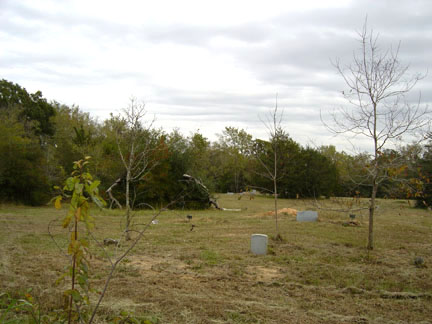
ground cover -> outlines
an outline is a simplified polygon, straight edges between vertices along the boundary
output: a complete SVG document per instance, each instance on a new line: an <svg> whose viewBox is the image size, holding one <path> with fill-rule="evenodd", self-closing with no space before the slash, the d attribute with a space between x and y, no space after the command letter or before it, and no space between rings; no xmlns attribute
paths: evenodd
<svg viewBox="0 0 432 324"><path fill-rule="evenodd" d="M365 248L367 241L367 211L357 212L356 217L359 226L343 226L349 219L348 213L331 211L350 204L351 200L322 200L320 206L326 208L319 211L319 221L315 223L297 223L293 215L286 213L280 215L279 229L285 241L276 243L270 239L269 254L265 256L255 256L250 253L250 235L255 233L274 235L274 217L267 212L272 210L273 200L269 197L244 197L239 201L237 195L220 194L219 206L242 211L220 211L212 209L204 211L175 210L162 213L157 223L151 226L143 239L118 269L98 315L98 323L112 322L116 315L128 313L152 323L418 323L432 323L432 215L429 211L412 208L404 200L381 200L376 221L376 248L369 253ZM48 234L48 225L51 220L65 213L67 206L58 211L51 206L42 208L2 205L0 209L0 293L18 297L31 289L31 293L40 304L43 311L48 312L62 306L61 290L65 288L53 285L67 263L66 256L61 253ZM121 237L122 220L120 211L95 211L95 236L99 239ZM99 290L109 268L102 247L92 244L91 282ZM279 199L279 207L303 210L317 208L312 201ZM52 226L51 231L59 246L66 245L66 236L58 226ZM137 212L135 223L144 223L150 219L150 211ZM113 255L127 248L128 243L122 242L121 247L109 246L106 253ZM425 264L415 265L414 259L421 256ZM192 215L191 221L185 215Z"/></svg>

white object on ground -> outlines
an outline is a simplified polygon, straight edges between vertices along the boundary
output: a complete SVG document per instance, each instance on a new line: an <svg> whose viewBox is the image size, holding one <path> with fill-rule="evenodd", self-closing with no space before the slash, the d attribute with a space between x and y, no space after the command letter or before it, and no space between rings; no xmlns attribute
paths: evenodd
<svg viewBox="0 0 432 324"><path fill-rule="evenodd" d="M297 211L297 215L296 220L299 222L316 222L318 218L318 213L315 211Z"/></svg>
<svg viewBox="0 0 432 324"><path fill-rule="evenodd" d="M268 236L264 234L252 234L251 239L251 252L256 255L266 255L267 253Z"/></svg>

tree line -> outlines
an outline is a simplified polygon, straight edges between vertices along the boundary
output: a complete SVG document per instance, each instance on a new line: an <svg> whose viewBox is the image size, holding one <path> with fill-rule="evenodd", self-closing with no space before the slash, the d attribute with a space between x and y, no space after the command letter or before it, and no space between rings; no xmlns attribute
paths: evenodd
<svg viewBox="0 0 432 324"><path fill-rule="evenodd" d="M266 165L274 165L274 153L277 149L278 196L284 198L305 198L327 196L369 196L371 188L361 181L372 161L367 154L351 155L338 150L332 145L317 147L303 146L293 140L283 128L265 140L255 139L243 129L226 126L216 141L211 141L198 132L186 136L175 130L168 132L156 127L146 118L139 120L137 129L128 122L124 112L100 122L76 106L68 106L55 102L48 102L39 91L33 94L27 92L24 87L6 80L0 80L0 201L39 205L47 203L53 195L53 186L63 182L71 172L73 163L87 155L92 156L91 171L101 182L100 190L109 202L110 198L106 191L116 183L111 192L120 205L125 204L126 198L125 190L127 174L124 164L126 159L145 150L145 157L138 161L136 168L141 170L130 182L132 206L149 204L159 206L174 199L184 188L183 175L188 174L199 180L212 192L242 192L256 190L262 193L273 193L273 181L264 175ZM409 145L396 149L379 152L381 160L403 161L396 170L389 167L388 172L398 173L409 184L411 194L424 198L428 196L428 180L432 167L429 161L432 151L430 146ZM407 190L389 176L379 189L377 197L407 197ZM196 195L190 194L186 208L197 208L204 207ZM135 131L135 152L131 152L131 130ZM132 98L127 109L139 104Z"/></svg>

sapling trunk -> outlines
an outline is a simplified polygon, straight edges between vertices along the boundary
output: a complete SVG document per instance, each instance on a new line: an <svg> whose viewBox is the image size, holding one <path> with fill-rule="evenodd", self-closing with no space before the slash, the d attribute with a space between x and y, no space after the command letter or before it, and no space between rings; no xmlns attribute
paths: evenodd
<svg viewBox="0 0 432 324"><path fill-rule="evenodd" d="M73 255L72 262L72 277L71 288L73 292L75 288L75 282L76 262L76 256L77 252L75 251ZM74 227L74 240L78 240L78 225L79 209L78 209L75 216ZM68 324L70 324L71 323L72 311L73 300L72 293L69 297L68 321Z"/></svg>

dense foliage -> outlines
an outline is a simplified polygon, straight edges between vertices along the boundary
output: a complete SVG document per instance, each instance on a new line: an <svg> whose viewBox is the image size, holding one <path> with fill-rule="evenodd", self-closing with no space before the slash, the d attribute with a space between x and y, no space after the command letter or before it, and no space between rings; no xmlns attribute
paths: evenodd
<svg viewBox="0 0 432 324"><path fill-rule="evenodd" d="M277 146L278 190L280 197L307 197L368 195L371 189L364 184L367 177L367 166L371 161L367 154L351 155L337 151L334 146L304 147L292 139L288 133L283 132L276 138L267 140L255 139L244 130L232 127L226 127L215 142L210 141L198 132L186 137L177 131L167 133L162 129L145 129L138 139L146 144L149 171L131 184L133 204L135 208L144 207L148 204L160 206L179 197L186 190L190 191L180 205L186 208L204 207L208 205L198 189L191 190L182 180L183 173L200 180L212 192L238 192L256 190L264 193L272 191L272 182L261 175L265 166L273 163L273 148ZM113 183L118 182L112 192L121 205L125 199L125 172L119 153L119 148L127 153L128 138L118 139L119 130L126 134L128 130L119 116L113 116L100 123L75 106L69 107L54 102L48 103L40 91L30 95L22 86L4 80L0 80L0 200L35 205L45 204L51 195L53 185L65 180L71 171L72 162L91 154L93 160L91 172L102 182L100 188L104 198L111 199L104 193ZM424 191L422 197L431 197L427 180L432 173L430 148L406 147L396 151L383 152L379 159L399 160L398 169L389 163L389 174L396 174L408 180L417 179L418 188ZM378 194L382 197L406 197L406 192L390 176Z"/></svg>

